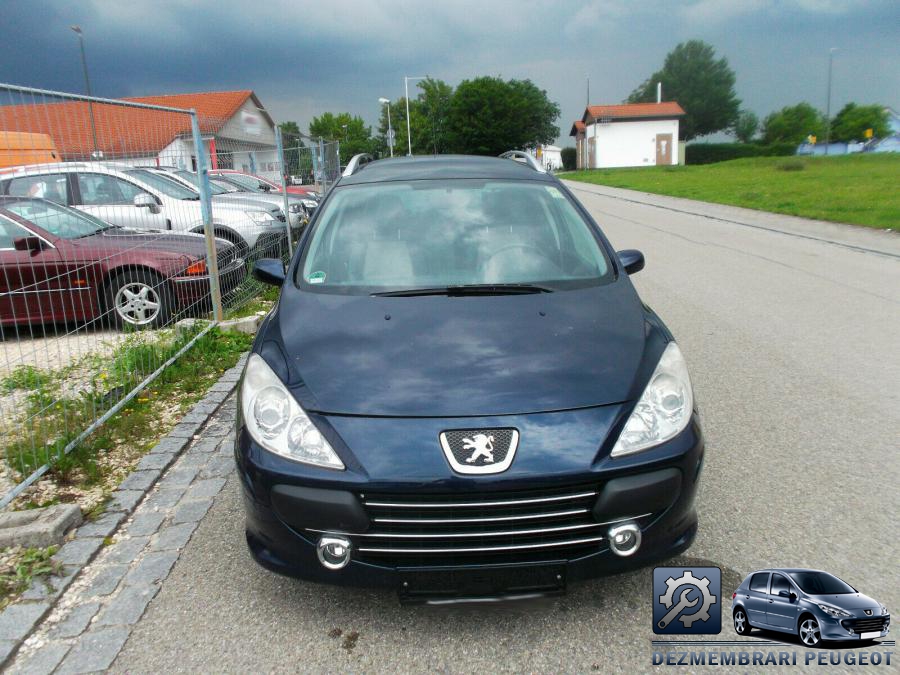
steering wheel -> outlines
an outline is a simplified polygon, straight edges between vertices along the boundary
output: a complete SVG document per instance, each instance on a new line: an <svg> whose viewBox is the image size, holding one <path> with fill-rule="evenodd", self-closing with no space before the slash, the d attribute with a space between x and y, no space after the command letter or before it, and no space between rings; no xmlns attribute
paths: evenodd
<svg viewBox="0 0 900 675"><path fill-rule="evenodd" d="M493 260L502 254L510 250L519 249L530 252L545 261L554 265L554 267L558 267L555 261L542 250L535 246L529 244L519 243L515 243L506 245L495 251L483 261L478 270L483 272L490 264Z"/></svg>

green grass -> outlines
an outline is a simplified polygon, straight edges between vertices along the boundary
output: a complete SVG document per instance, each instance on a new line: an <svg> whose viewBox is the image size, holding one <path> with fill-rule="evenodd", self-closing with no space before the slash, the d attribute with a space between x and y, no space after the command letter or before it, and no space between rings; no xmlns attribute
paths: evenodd
<svg viewBox="0 0 900 675"><path fill-rule="evenodd" d="M758 157L698 166L650 167L581 171L565 174L563 178L586 182L811 218L881 228L899 229L900 220L900 154L885 153L852 155L833 157Z"/></svg>
<svg viewBox="0 0 900 675"><path fill-rule="evenodd" d="M8 394L17 389L26 390L33 390L38 389L47 385L50 378L46 373L30 365L21 365L12 370L10 374L0 379L0 393Z"/></svg>
<svg viewBox="0 0 900 675"><path fill-rule="evenodd" d="M23 477L49 461L52 465L49 474L58 484L85 487L104 484L112 469L109 462L103 462L104 455L116 448L128 447L133 455L140 456L178 422L182 413L202 397L205 392L251 345L253 337L237 333L223 333L215 328L201 338L180 358L162 372L160 376L96 431L67 454L61 454L62 449L95 419L120 399L153 370L174 355L192 338L194 334L134 334L101 362L85 364L89 368L98 366L100 372L92 377L90 387L79 396L59 399L57 385L48 389L40 386L28 396L27 428L8 434L2 452L8 464ZM61 376L56 372L45 373L46 382L58 383Z"/></svg>
<svg viewBox="0 0 900 675"><path fill-rule="evenodd" d="M29 587L33 579L57 573L61 570L61 565L50 559L59 547L54 546L47 548L36 548L24 549L14 555L14 559L6 569L0 570L0 609L4 608L10 602Z"/></svg>

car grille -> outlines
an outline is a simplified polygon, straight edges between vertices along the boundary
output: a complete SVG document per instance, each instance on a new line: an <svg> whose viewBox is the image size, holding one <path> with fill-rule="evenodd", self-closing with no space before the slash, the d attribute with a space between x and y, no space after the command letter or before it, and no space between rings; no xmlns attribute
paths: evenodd
<svg viewBox="0 0 900 675"><path fill-rule="evenodd" d="M856 633L871 632L881 632L889 621L889 616L879 616L879 617L848 619L841 621L842 626L847 629L853 629Z"/></svg>
<svg viewBox="0 0 900 675"><path fill-rule="evenodd" d="M591 513L599 491L595 483L553 489L466 494L460 492L424 495L365 493L360 498L373 524L367 533L353 536L356 559L389 566L430 566L514 562L571 560L602 550L607 530L612 523L643 518L651 514L624 514L614 521L596 522Z"/></svg>

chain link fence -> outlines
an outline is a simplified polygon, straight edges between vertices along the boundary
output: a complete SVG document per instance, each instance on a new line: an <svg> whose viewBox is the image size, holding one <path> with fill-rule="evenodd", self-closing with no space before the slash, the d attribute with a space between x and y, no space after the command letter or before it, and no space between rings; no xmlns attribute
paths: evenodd
<svg viewBox="0 0 900 675"><path fill-rule="evenodd" d="M282 137L273 121L245 111L220 117L143 100L112 100L0 84L0 437L0 509L10 504L136 396L149 396L148 385L227 314L253 311L264 288L250 276L254 261L264 257L288 260L321 195L338 178L338 144ZM200 317L211 322L180 321Z"/></svg>

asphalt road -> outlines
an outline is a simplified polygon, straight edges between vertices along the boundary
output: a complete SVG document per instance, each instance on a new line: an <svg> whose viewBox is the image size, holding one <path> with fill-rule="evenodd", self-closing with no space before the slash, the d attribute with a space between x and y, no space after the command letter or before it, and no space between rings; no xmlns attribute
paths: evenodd
<svg viewBox="0 0 900 675"><path fill-rule="evenodd" d="M685 561L717 565L723 570L724 639L735 639L729 621L731 592L747 572L766 566L808 566L829 570L882 601L897 614L900 604L896 562L900 557L897 533L900 358L900 236L573 184L617 248L640 248L646 255L647 267L633 278L644 300L658 311L676 335L690 366L707 436L707 460L699 501L701 530ZM324 587L275 576L255 566L245 550L237 482L232 477L112 667L117 672L358 671L647 671L651 669L650 569L572 586L567 597L518 603L444 608L399 606L394 594Z"/></svg>

